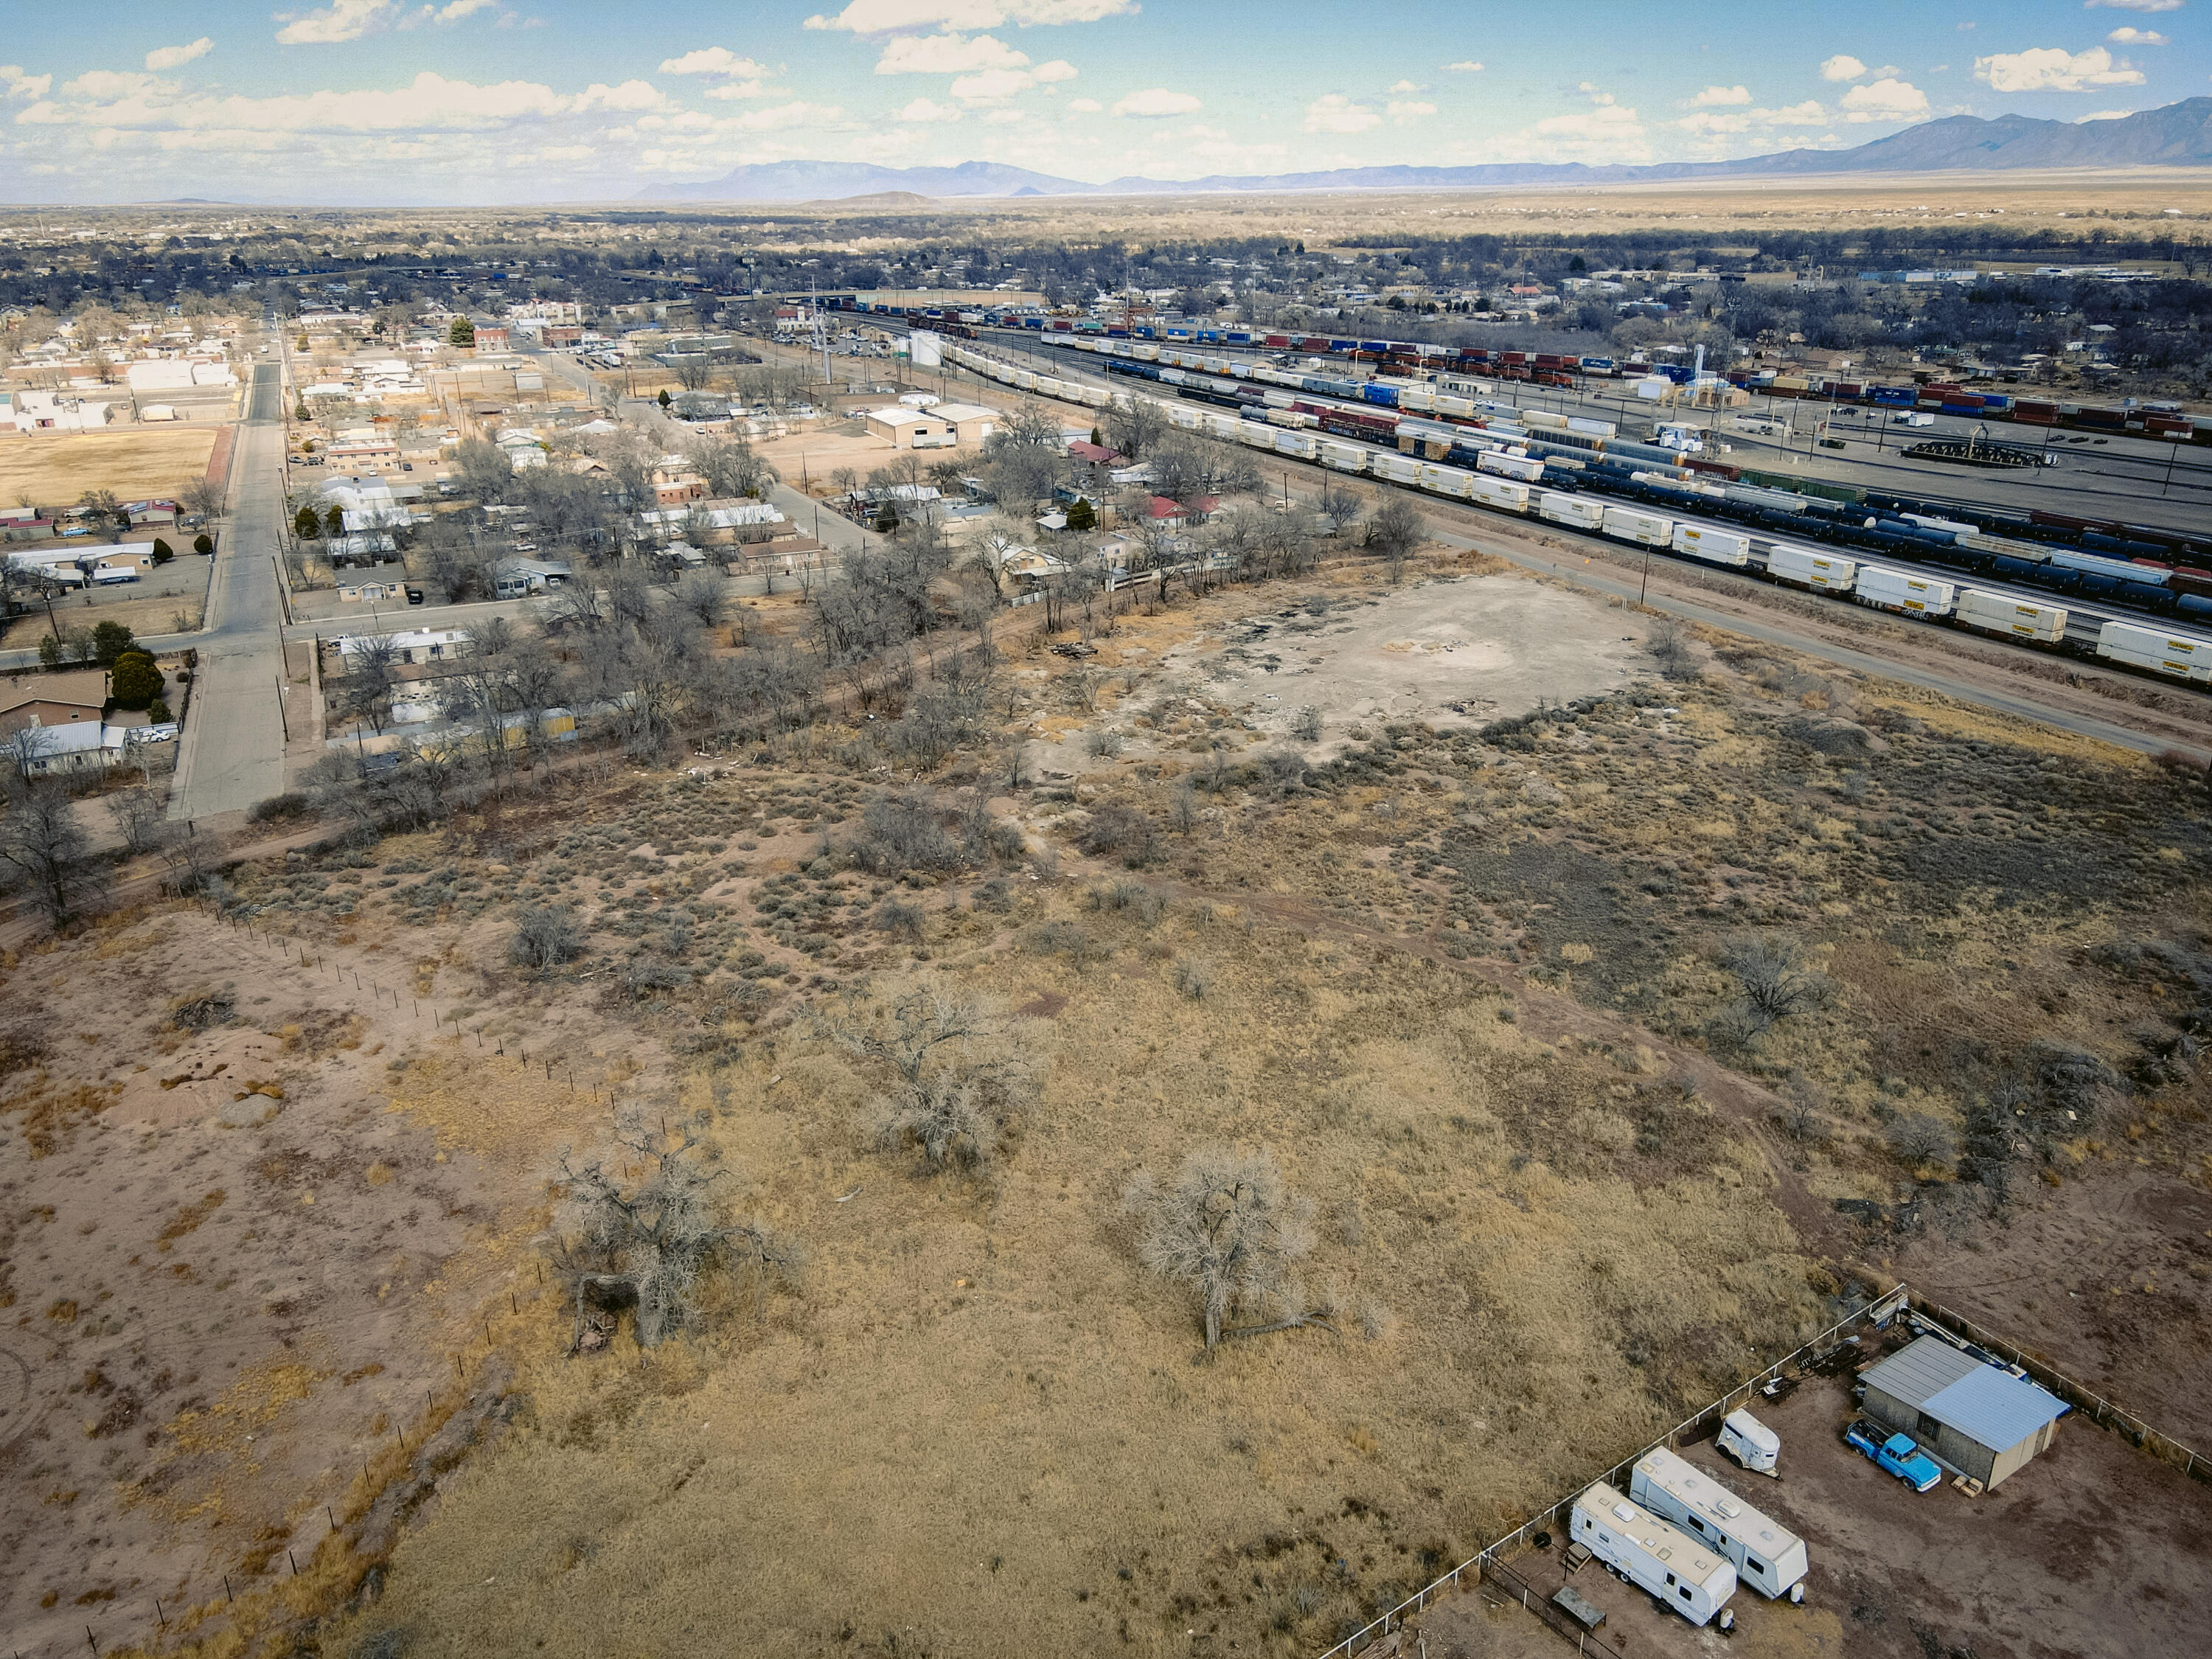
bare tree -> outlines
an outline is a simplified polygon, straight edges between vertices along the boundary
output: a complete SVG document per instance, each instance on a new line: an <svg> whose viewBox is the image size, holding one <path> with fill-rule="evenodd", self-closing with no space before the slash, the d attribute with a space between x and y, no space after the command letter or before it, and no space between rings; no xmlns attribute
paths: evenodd
<svg viewBox="0 0 2212 1659"><path fill-rule="evenodd" d="M159 848L164 839L164 802L155 792L142 784L121 789L107 797L106 807L131 854L140 854Z"/></svg>
<svg viewBox="0 0 2212 1659"><path fill-rule="evenodd" d="M778 474L745 439L725 434L710 434L699 436L691 446L690 457L712 498L723 499L765 494L767 486L778 482Z"/></svg>
<svg viewBox="0 0 2212 1659"><path fill-rule="evenodd" d="M1140 1170L1124 1190L1123 1206L1139 1224L1139 1256L1152 1270L1194 1288L1201 1297L1205 1346L1210 1351L1229 1338L1314 1326L1339 1334L1334 1303L1310 1306L1294 1270L1312 1248L1311 1206L1287 1191L1269 1154L1212 1147L1189 1155L1172 1185L1162 1188L1148 1172ZM1241 1313L1253 1322L1233 1326L1227 1322Z"/></svg>
<svg viewBox="0 0 2212 1659"><path fill-rule="evenodd" d="M226 494L222 487L209 478L203 477L192 480L184 486L179 495L179 504L186 514L204 520L211 520L222 517L227 507Z"/></svg>
<svg viewBox="0 0 2212 1659"><path fill-rule="evenodd" d="M368 723L373 732L381 732L390 718L398 651L392 635L375 633L355 637L354 649L342 656L347 672L339 689L339 707L343 715Z"/></svg>
<svg viewBox="0 0 2212 1659"><path fill-rule="evenodd" d="M687 572L678 580L673 598L678 607L696 619L702 626L711 629L722 623L729 615L730 607L727 580L713 570L698 569Z"/></svg>
<svg viewBox="0 0 2212 1659"><path fill-rule="evenodd" d="M1811 963L1802 942L1788 934L1734 939L1723 949L1722 964L1739 980L1743 990L1745 1006L1760 1030L1777 1020L1825 1005L1833 993L1832 982Z"/></svg>
<svg viewBox="0 0 2212 1659"><path fill-rule="evenodd" d="M1346 537L1357 524L1365 507L1364 498L1357 490L1331 477L1324 483L1317 500L1318 511L1333 523L1334 534L1340 538Z"/></svg>
<svg viewBox="0 0 2212 1659"><path fill-rule="evenodd" d="M1401 495L1393 494L1368 522L1364 543L1368 549L1380 553L1387 562L1391 582L1395 585L1402 580L1405 561L1425 538L1425 526L1413 502Z"/></svg>
<svg viewBox="0 0 2212 1659"><path fill-rule="evenodd" d="M974 1169L994 1157L1015 1113L1036 1097L1038 1065L1002 1012L981 1001L930 986L901 990L877 1011L854 1010L824 1018L820 1028L839 1048L891 1075L889 1085L871 1106L872 1129L880 1145L912 1146L921 1154L925 1170Z"/></svg>
<svg viewBox="0 0 2212 1659"><path fill-rule="evenodd" d="M771 1277L794 1283L802 1264L799 1250L754 1216L726 1223L713 1201L715 1187L730 1171L714 1167L720 1152L701 1139L699 1119L680 1119L672 1130L632 1111L619 1120L611 1150L580 1164L565 1148L558 1165L568 1190L560 1255L574 1287L578 1340L581 1339L585 1306L634 1309L639 1346L653 1347L696 1320L701 1275L739 1259L755 1267L759 1296Z"/></svg>
<svg viewBox="0 0 2212 1659"><path fill-rule="evenodd" d="M1170 429L1164 410L1150 398L1118 397L1103 416L1102 434L1109 447L1132 461L1141 461Z"/></svg>
<svg viewBox="0 0 2212 1659"><path fill-rule="evenodd" d="M543 973L572 960L583 948L584 935L570 907L562 904L526 908L520 915L508 948L510 960Z"/></svg>
<svg viewBox="0 0 2212 1659"><path fill-rule="evenodd" d="M66 791L56 781L29 782L20 774L7 780L3 812L0 812L0 864L23 885L30 902L57 931L76 919L82 902L93 891L93 873L86 860L88 843ZM11 757L21 761L21 745L11 740Z"/></svg>

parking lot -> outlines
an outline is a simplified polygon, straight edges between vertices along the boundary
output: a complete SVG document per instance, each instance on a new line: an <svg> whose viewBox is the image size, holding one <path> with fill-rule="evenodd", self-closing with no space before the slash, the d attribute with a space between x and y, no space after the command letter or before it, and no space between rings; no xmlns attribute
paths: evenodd
<svg viewBox="0 0 2212 1659"><path fill-rule="evenodd" d="M1593 1560L1568 1579L1562 1568L1563 1530L1547 1551L1528 1550L1508 1564L1545 1597L1567 1582L1607 1614L1589 1651L1708 1656L1723 1647L1749 1655L2044 1659L2057 1655L2176 1656L2200 1651L2212 1620L2212 1489L2135 1449L2125 1438L2069 1417L2061 1420L2051 1447L1990 1492L1971 1498L1948 1482L1919 1495L1842 1443L1841 1431L1853 1415L1849 1379L1810 1379L1785 1401L1757 1407L1783 1441L1779 1480L1744 1473L1705 1442L1682 1446L1680 1454L1805 1539L1810 1557L1805 1602L1795 1607L1741 1587L1729 1604L1738 1621L1732 1635L1694 1628ZM1431 1659L1510 1659L1573 1647L1490 1585L1455 1598L1431 1613L1422 1631Z"/></svg>

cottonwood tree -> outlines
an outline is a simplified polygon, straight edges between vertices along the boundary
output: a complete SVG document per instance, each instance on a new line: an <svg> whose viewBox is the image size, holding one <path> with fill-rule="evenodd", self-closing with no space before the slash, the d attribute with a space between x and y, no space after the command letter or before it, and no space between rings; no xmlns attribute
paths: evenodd
<svg viewBox="0 0 2212 1659"><path fill-rule="evenodd" d="M160 795L143 784L119 789L109 796L105 804L130 853L138 855L158 848L164 840L165 805Z"/></svg>
<svg viewBox="0 0 2212 1659"><path fill-rule="evenodd" d="M1102 417L1102 434L1109 447L1132 462L1143 461L1160 440L1172 429L1161 407L1149 398L1117 398Z"/></svg>
<svg viewBox="0 0 2212 1659"><path fill-rule="evenodd" d="M767 487L779 481L777 471L742 437L720 434L707 434L694 441L690 456L711 497L720 499L765 495Z"/></svg>
<svg viewBox="0 0 2212 1659"><path fill-rule="evenodd" d="M1008 413L985 441L982 453L984 470L990 478L994 493L1001 501L1024 505L1047 498L1066 472L1067 459L1059 417L1040 404L1024 403Z"/></svg>
<svg viewBox="0 0 2212 1659"><path fill-rule="evenodd" d="M1311 1205L1287 1191L1269 1154L1211 1147L1189 1155L1171 1184L1162 1187L1148 1171L1139 1170L1124 1190L1123 1206L1139 1224L1139 1255L1145 1266L1198 1291L1206 1347L1210 1352L1225 1340L1307 1327L1340 1334L1333 1297L1317 1306L1309 1302L1295 1269L1312 1248ZM1230 1323L1241 1314L1248 1322Z"/></svg>
<svg viewBox="0 0 2212 1659"><path fill-rule="evenodd" d="M755 1273L757 1298L763 1298L771 1279L795 1285L804 1263L801 1249L754 1214L726 1220L715 1200L729 1170L718 1165L720 1151L701 1137L701 1116L679 1119L672 1129L635 1111L622 1115L608 1150L581 1161L564 1147L557 1167L567 1190L557 1252L574 1288L577 1341L582 1337L586 1306L633 1310L640 1346L651 1348L697 1322L702 1275L743 1263Z"/></svg>
<svg viewBox="0 0 2212 1659"><path fill-rule="evenodd" d="M925 1171L973 1170L994 1157L1015 1115L1036 1097L1040 1065L1001 1009L976 999L934 987L910 987L874 1009L850 1009L823 1018L819 1028L836 1046L886 1075L885 1086L869 1108L868 1126L879 1146L911 1147L920 1154Z"/></svg>
<svg viewBox="0 0 2212 1659"><path fill-rule="evenodd" d="M1370 519L1365 530L1364 544L1369 550L1380 553L1386 561L1393 586L1402 580L1405 561L1425 538L1425 526L1416 507L1403 495L1394 494Z"/></svg>

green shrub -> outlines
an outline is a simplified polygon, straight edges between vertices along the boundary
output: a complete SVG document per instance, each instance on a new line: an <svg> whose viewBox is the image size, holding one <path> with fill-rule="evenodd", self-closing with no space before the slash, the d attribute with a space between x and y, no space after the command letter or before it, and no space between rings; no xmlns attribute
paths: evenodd
<svg viewBox="0 0 2212 1659"><path fill-rule="evenodd" d="M125 624L111 620L100 622L92 631L94 656L100 665L112 668L122 654L134 647L135 640L131 629Z"/></svg>
<svg viewBox="0 0 2212 1659"><path fill-rule="evenodd" d="M135 649L118 657L111 672L111 685L113 700L118 707L128 709L145 709L164 690L164 678L150 653Z"/></svg>
<svg viewBox="0 0 2212 1659"><path fill-rule="evenodd" d="M210 535L202 532L195 538L192 546L193 550L196 554L204 556L211 556L215 550L215 543Z"/></svg>
<svg viewBox="0 0 2212 1659"><path fill-rule="evenodd" d="M175 717L166 700L157 696L149 704L147 711L152 723L163 724L172 721Z"/></svg>
<svg viewBox="0 0 2212 1659"><path fill-rule="evenodd" d="M157 537L154 542L151 555L153 562L156 566L163 565L172 561L176 556L173 549L166 539Z"/></svg>

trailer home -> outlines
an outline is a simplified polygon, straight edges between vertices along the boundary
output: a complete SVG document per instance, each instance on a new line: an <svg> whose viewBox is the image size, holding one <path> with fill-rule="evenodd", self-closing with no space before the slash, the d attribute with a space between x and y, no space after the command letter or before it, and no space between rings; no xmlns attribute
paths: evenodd
<svg viewBox="0 0 2212 1659"><path fill-rule="evenodd" d="M1662 1447L1641 1457L1632 1470L1631 1500L1719 1549L1734 1567L1740 1579L1769 1598L1783 1596L1804 1577L1808 1565L1807 1547L1800 1538L1729 1492L1718 1480Z"/></svg>
<svg viewBox="0 0 2212 1659"><path fill-rule="evenodd" d="M1736 1571L1728 1561L1656 1516L1635 1504L1603 1482L1595 1484L1573 1502L1571 1521L1571 1537L1619 1574L1663 1601L1694 1626L1704 1626L1718 1613L1736 1588Z"/></svg>

